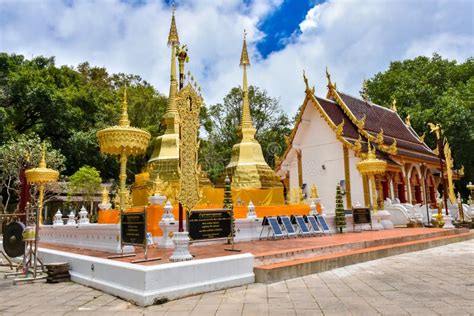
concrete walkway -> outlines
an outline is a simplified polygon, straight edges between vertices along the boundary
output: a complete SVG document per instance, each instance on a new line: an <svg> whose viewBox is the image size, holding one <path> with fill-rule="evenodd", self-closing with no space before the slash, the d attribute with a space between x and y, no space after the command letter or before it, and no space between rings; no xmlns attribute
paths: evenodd
<svg viewBox="0 0 474 316"><path fill-rule="evenodd" d="M200 295L145 308L138 307L109 295L74 283L50 284L42 283L13 286L9 280L0 279L0 315L101 315L223 315L227 316L238 315L374 315L474 315L474 240L473 240L367 262L304 277L267 285L256 284Z"/></svg>

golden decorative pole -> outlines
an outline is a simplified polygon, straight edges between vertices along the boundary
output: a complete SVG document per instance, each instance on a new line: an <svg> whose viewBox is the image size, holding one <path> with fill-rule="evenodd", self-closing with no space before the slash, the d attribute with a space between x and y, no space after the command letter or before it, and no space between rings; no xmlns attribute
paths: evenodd
<svg viewBox="0 0 474 316"><path fill-rule="evenodd" d="M130 123L127 110L127 91L125 86L121 115L118 126L114 126L101 130L97 132L97 137L99 144L102 153L120 156L120 173L119 177L120 183L120 190L119 194L120 198L120 211L123 212L125 203L126 193L126 168L128 156L143 154L145 153L151 136L149 132L138 128L130 127Z"/></svg>
<svg viewBox="0 0 474 316"><path fill-rule="evenodd" d="M35 184L39 186L39 201L38 210L36 216L35 234L34 253L34 263L33 278L36 279L37 267L37 259L38 237L39 226L43 221L42 217L42 213L44 198L44 188L46 183L56 182L59 176L59 172L55 170L47 168L46 164L45 155L45 145L43 142L42 151L42 157L38 168L29 169L25 171L27 182L31 184Z"/></svg>
<svg viewBox="0 0 474 316"><path fill-rule="evenodd" d="M39 202L38 209L39 223L42 224L43 220L42 216L42 212L44 199L44 190L45 184L52 182L56 182L59 176L59 172L55 170L46 167L45 154L45 145L43 142L42 151L42 157L38 168L29 169L25 171L26 178L28 183L38 185L39 189Z"/></svg>
<svg viewBox="0 0 474 316"><path fill-rule="evenodd" d="M378 209L377 200L376 186L375 179L375 175L384 174L386 170L387 166L387 162L383 160L377 159L375 153L375 147L373 150L369 140L368 142L368 149L367 158L358 163L357 166L358 171L364 176L368 176L371 183L372 199L372 205L374 213L377 213Z"/></svg>

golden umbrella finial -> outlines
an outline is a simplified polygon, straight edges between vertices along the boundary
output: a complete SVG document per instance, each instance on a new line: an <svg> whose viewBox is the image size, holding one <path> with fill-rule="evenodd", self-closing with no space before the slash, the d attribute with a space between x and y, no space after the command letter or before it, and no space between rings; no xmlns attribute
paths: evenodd
<svg viewBox="0 0 474 316"><path fill-rule="evenodd" d="M114 126L100 130L96 134L101 151L103 153L120 156L120 173L119 177L120 183L120 208L122 211L125 204L126 188L126 166L128 156L141 154L145 153L149 141L151 137L150 133L144 130L138 128L130 127L130 121L128 120L126 87L125 85L124 97L122 105L122 114L119 122L119 126Z"/></svg>
<svg viewBox="0 0 474 316"><path fill-rule="evenodd" d="M372 185L371 192L372 190L372 206L375 213L376 213L378 209L375 179L375 175L384 174L387 167L387 162L383 160L377 158L375 152L375 148L372 148L371 144L369 139L368 141L368 151L366 159L365 159L358 163L356 167L363 176L368 176L370 181Z"/></svg>
<svg viewBox="0 0 474 316"><path fill-rule="evenodd" d="M128 116L128 112L127 93L127 86L125 83L123 98L122 107L122 111L119 123L119 126L124 127L128 127L130 126L130 122Z"/></svg>
<svg viewBox="0 0 474 316"><path fill-rule="evenodd" d="M52 182L56 182L59 176L59 172L55 170L47 168L46 161L45 157L46 153L45 143L43 142L42 146L42 150L41 159L38 167L26 170L25 173L28 183L35 184L39 186L39 205L38 209L39 217L39 223L42 223L42 212L44 196L44 188L45 184Z"/></svg>

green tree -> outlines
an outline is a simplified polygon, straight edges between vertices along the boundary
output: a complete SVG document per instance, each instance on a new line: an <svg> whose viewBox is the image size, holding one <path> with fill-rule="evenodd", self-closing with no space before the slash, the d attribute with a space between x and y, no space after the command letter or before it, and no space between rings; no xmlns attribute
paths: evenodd
<svg viewBox="0 0 474 316"><path fill-rule="evenodd" d="M372 101L383 106L389 107L396 98L398 111L402 118L410 115L413 128L420 134L429 133L427 122L440 123L451 146L456 167L465 166L465 177L461 180L460 187L464 191L466 183L474 178L474 58L469 58L463 63L446 60L435 53L431 58L425 57L418 57L413 59L392 62L388 70L377 74L368 81L368 93ZM435 148L435 137L430 134L425 139L430 148ZM463 195L467 195L466 190Z"/></svg>
<svg viewBox="0 0 474 316"><path fill-rule="evenodd" d="M21 169L37 167L41 158L42 150L42 143L38 135L32 134L20 134L15 139L11 139L5 143L0 148L0 192L4 197L5 210L7 210L9 204L19 198L20 184L19 179ZM50 143L46 140L45 145L46 149L45 158L48 167L56 170L60 172L64 170L65 157L57 150L53 149ZM45 203L50 199L52 195L59 193L55 184L46 185L45 199Z"/></svg>
<svg viewBox="0 0 474 316"><path fill-rule="evenodd" d="M98 170L92 167L86 165L82 167L71 176L69 178L68 191L68 195L82 195L83 202L90 202L90 209L89 213L93 216L93 208L94 198L100 189L100 187L102 180L100 174Z"/></svg>
<svg viewBox="0 0 474 316"><path fill-rule="evenodd" d="M154 138L161 132L160 121L166 107L166 97L160 94L149 84L138 76L127 74L109 74L105 68L90 66L87 62L80 64L76 68L67 66L57 67L53 57L48 58L41 56L29 60L20 55L0 53L0 145L7 141L25 133L36 133L42 139L48 139L55 148L61 148L62 153L67 157L65 174L70 175L81 166L88 165L97 168L106 179L116 177L118 166L116 158L100 154L95 134L100 129L117 123L119 117L124 85L128 86L129 113L132 125L149 130ZM129 173L139 173L147 161L142 157L130 159Z"/></svg>
<svg viewBox="0 0 474 316"><path fill-rule="evenodd" d="M343 205L342 195L341 192L340 186L338 183L336 190L336 194L335 221L336 230L337 228L341 234L343 232L343 228L346 227L345 213Z"/></svg>
<svg viewBox="0 0 474 316"><path fill-rule="evenodd" d="M240 123L242 107L242 91L240 87L233 88L224 98L223 103L212 105L207 109L201 113L201 122L205 127L208 134L206 139L201 140L201 152L200 159L203 166L207 171L212 181L214 181L223 173L225 166L229 163L233 145L240 141L238 134ZM285 138L291 131L291 122L281 108L278 99L270 97L266 91L254 86L249 86L249 100L253 122L256 129L256 138L262 146L263 153L267 162L272 168L274 165L274 156L282 154L286 148Z"/></svg>

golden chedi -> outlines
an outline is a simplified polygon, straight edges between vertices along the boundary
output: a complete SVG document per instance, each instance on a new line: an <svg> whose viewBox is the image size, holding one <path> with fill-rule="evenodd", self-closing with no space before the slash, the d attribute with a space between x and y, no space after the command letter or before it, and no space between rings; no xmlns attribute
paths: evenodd
<svg viewBox="0 0 474 316"><path fill-rule="evenodd" d="M226 173L230 175L232 179L232 189L245 188L252 188L256 189L267 188L281 188L283 187L278 177L266 162L264 158L261 146L255 138L256 129L253 126L250 110L247 79L247 68L250 64L247 50L245 34L244 37L243 46L241 55L240 64L243 68L243 99L240 132L242 137L241 141L233 146L231 160L226 169Z"/></svg>
<svg viewBox="0 0 474 316"><path fill-rule="evenodd" d="M177 110L176 101L178 86L176 68L176 50L179 43L179 38L176 26L174 11L173 12L168 40L168 44L171 48L171 71L169 95L167 109L164 118L165 131L163 135L157 137L154 144L154 149L151 157L149 160L150 181L154 182L159 174L161 179L167 182L171 185L177 185L179 181L179 115Z"/></svg>

